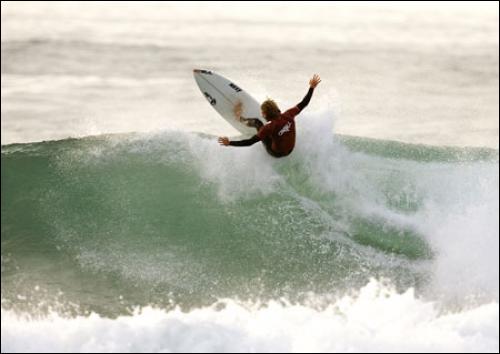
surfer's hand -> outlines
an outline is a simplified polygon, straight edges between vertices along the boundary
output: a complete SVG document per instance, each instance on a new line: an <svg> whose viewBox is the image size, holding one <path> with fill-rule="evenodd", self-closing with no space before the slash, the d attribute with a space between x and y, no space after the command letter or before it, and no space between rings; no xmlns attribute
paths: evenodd
<svg viewBox="0 0 500 354"><path fill-rule="evenodd" d="M321 81L320 77L318 76L320 75L314 74L313 78L309 81L309 83L310 87L315 88Z"/></svg>
<svg viewBox="0 0 500 354"><path fill-rule="evenodd" d="M242 110L242 103L240 100L234 107L233 111L235 116L239 119L241 118Z"/></svg>
<svg viewBox="0 0 500 354"><path fill-rule="evenodd" d="M219 137L218 140L219 144L224 146L228 146L230 142L228 138L226 137Z"/></svg>

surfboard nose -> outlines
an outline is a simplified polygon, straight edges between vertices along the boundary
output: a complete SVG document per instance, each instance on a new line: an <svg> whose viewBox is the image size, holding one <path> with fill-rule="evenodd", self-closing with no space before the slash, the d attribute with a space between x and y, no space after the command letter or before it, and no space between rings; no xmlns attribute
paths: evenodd
<svg viewBox="0 0 500 354"><path fill-rule="evenodd" d="M212 71L203 69L193 69L193 73L199 73L201 74L212 75Z"/></svg>

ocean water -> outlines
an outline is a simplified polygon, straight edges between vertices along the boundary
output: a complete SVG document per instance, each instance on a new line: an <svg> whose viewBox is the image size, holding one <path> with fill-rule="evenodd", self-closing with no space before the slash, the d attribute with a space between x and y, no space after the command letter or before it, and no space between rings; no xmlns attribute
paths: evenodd
<svg viewBox="0 0 500 354"><path fill-rule="evenodd" d="M420 351L499 352L498 4L427 5L411 4L268 4L63 3L45 4L2 2L1 307L1 352L33 351L250 352ZM305 93L309 76L316 71L324 78L307 109L297 119L297 143L293 154L284 159L270 158L260 144L247 148L221 148L216 141L217 135L237 135L206 103L192 79L193 67L212 69L230 77L258 98L274 97L281 106L294 105Z"/></svg>

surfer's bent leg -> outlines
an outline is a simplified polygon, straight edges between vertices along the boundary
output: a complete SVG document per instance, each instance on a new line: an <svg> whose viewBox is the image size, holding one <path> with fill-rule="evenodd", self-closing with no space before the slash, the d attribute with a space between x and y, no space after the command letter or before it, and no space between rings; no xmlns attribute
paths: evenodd
<svg viewBox="0 0 500 354"><path fill-rule="evenodd" d="M272 140L271 138L267 138L263 140L262 141L262 142L264 145L268 154L276 158L282 157L285 156L276 152L272 149Z"/></svg>
<svg viewBox="0 0 500 354"><path fill-rule="evenodd" d="M263 125L263 124L259 119L255 118L245 118L241 117L241 119L247 126L256 128L258 131Z"/></svg>

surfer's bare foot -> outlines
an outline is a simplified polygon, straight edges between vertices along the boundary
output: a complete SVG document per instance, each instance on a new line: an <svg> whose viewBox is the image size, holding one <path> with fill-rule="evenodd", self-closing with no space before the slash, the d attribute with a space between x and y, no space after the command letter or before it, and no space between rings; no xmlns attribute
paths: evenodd
<svg viewBox="0 0 500 354"><path fill-rule="evenodd" d="M242 109L242 103L240 100L234 107L233 111L236 118L240 121L243 119L241 119Z"/></svg>
<svg viewBox="0 0 500 354"><path fill-rule="evenodd" d="M219 137L218 140L219 144L224 146L228 146L230 141L229 140L227 137Z"/></svg>

